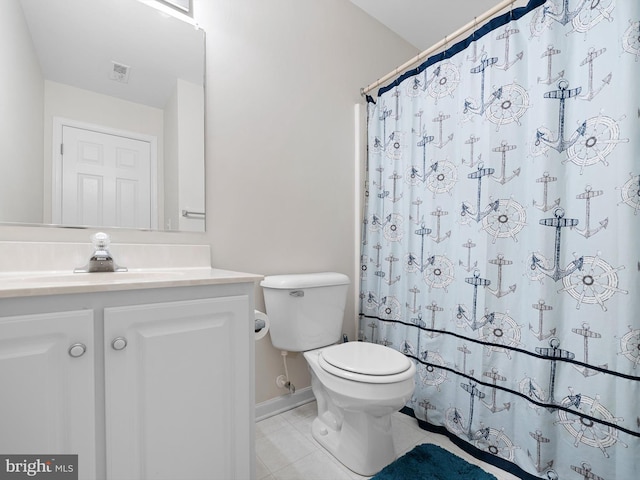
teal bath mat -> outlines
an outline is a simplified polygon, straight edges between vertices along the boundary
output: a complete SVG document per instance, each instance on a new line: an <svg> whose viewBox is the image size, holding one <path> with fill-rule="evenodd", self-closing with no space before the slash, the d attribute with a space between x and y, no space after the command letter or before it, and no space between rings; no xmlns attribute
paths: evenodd
<svg viewBox="0 0 640 480"><path fill-rule="evenodd" d="M476 465L471 464L442 448L432 444L421 444L383 469L370 480L497 480L496 477L486 472Z"/></svg>

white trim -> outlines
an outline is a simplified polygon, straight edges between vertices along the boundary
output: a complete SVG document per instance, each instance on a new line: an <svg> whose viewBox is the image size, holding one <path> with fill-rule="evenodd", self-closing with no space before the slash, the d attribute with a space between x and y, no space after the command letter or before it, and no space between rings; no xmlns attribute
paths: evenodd
<svg viewBox="0 0 640 480"><path fill-rule="evenodd" d="M354 104L354 134L355 140L354 159L354 243L355 255L353 281L354 288L353 293L355 313L353 321L355 325L355 336L354 340L359 340L359 322L360 284L361 262L360 258L361 246L361 242L362 190L362 160L363 156L362 147L362 137L363 135L361 122L362 114L362 104Z"/></svg>
<svg viewBox="0 0 640 480"><path fill-rule="evenodd" d="M311 387L306 387L296 391L294 394L285 395L278 397L256 404L255 409L255 416L256 422L284 412L313 401L315 400Z"/></svg>
<svg viewBox="0 0 640 480"><path fill-rule="evenodd" d="M100 133L119 136L147 142L150 144L150 194L151 198L150 215L150 228L155 231L158 227L158 211L157 140L157 136L108 127L81 121L73 120L55 116L52 120L53 129L52 138L52 224L62 224L62 153L60 149L62 142L62 131L64 126L95 131Z"/></svg>

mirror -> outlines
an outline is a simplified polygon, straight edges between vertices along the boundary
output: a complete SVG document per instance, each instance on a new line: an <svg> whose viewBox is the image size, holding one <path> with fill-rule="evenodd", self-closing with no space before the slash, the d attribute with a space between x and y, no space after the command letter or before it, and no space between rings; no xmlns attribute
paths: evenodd
<svg viewBox="0 0 640 480"><path fill-rule="evenodd" d="M205 34L192 20L153 0L5 0L0 18L0 59L4 72L0 80L0 223L68 226L116 227L176 231L204 231L204 82Z"/></svg>

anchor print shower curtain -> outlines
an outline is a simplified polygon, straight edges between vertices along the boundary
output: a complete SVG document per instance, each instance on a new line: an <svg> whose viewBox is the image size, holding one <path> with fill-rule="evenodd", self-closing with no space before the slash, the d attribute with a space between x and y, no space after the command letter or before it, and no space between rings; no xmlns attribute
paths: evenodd
<svg viewBox="0 0 640 480"><path fill-rule="evenodd" d="M631 480L640 476L640 4L636 0L534 0L478 28L468 37L380 90L368 103L368 158L361 258L360 340L388 345L410 357L417 365L416 390L407 408L428 429L444 433L471 452L524 478Z"/></svg>

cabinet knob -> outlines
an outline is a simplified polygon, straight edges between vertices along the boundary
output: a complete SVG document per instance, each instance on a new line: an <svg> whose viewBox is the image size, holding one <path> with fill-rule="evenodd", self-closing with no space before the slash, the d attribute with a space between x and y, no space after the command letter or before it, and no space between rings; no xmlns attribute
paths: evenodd
<svg viewBox="0 0 640 480"><path fill-rule="evenodd" d="M76 343L72 345L71 345L68 351L68 352L70 356L75 358L80 357L86 352L86 347L84 344L80 343Z"/></svg>
<svg viewBox="0 0 640 480"><path fill-rule="evenodd" d="M116 337L111 343L112 348L117 351L122 350L127 347L127 342L126 338L122 337Z"/></svg>

